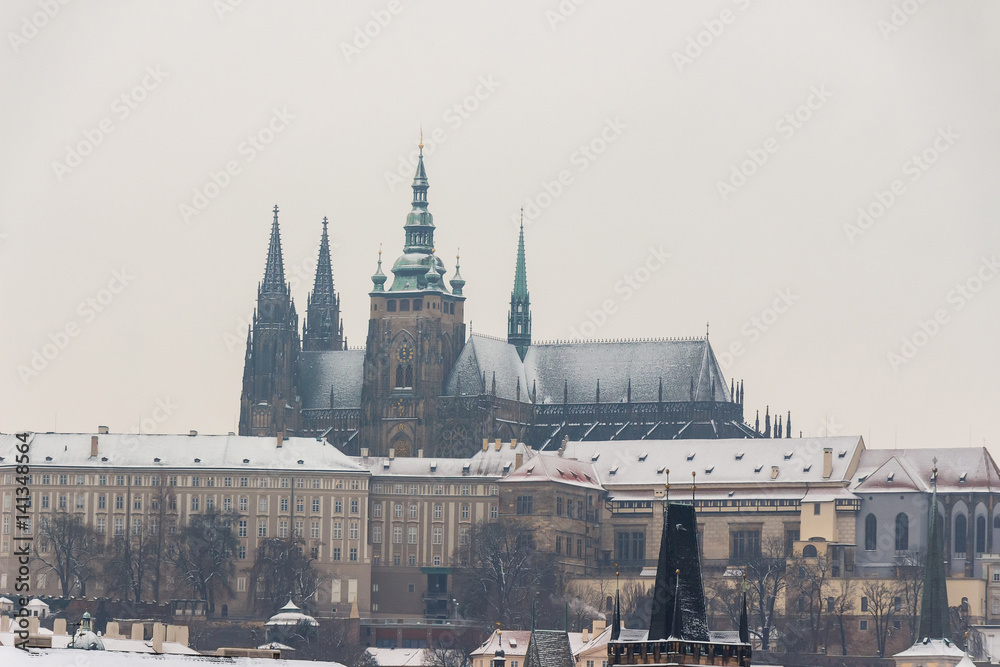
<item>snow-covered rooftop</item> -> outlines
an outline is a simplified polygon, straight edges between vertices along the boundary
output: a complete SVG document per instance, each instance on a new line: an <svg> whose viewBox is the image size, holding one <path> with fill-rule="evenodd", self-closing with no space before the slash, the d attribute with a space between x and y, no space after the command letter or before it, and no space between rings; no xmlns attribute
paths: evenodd
<svg viewBox="0 0 1000 667"><path fill-rule="evenodd" d="M138 467L155 467L167 469L206 470L228 469L252 471L271 470L314 472L368 473L366 469L332 446L312 438L286 437L278 448L276 438L228 435L106 434L64 434L36 433L31 437L29 454L32 469L36 471L49 467L121 468ZM0 466L14 465L19 440L13 435L0 434ZM91 456L91 437L98 437L97 456Z"/></svg>
<svg viewBox="0 0 1000 667"><path fill-rule="evenodd" d="M931 481L934 466L938 468L937 487L941 493L994 492L1000 489L1000 471L985 447L966 448L888 449L870 449L863 452L852 481L852 490L862 493L873 492L932 491Z"/></svg>
<svg viewBox="0 0 1000 667"><path fill-rule="evenodd" d="M519 381L521 385L520 400L528 403L532 386L536 389L537 403L563 403L565 387L569 403L591 403L595 401L598 380L601 388L601 403L625 402L630 390L633 402L654 402L659 400L662 380L663 401L672 402L693 400L702 401L713 400L712 390L714 385L714 400L729 402L732 398L721 369L707 339L650 340L640 341L588 341L532 344L528 349L522 362L515 346L501 339L473 334L461 352L446 385L445 395L489 393L495 372L497 396L515 400Z"/></svg>
<svg viewBox="0 0 1000 667"><path fill-rule="evenodd" d="M790 484L845 484L851 476L857 456L865 447L860 435L822 438L681 440L659 441L642 440L628 441L572 441L567 444L564 456L592 464L602 484L615 495L628 486L663 486L668 469L670 484L689 485L694 471L699 489L709 490L713 484L761 484L779 485ZM832 469L829 478L823 475L824 451L832 448Z"/></svg>
<svg viewBox="0 0 1000 667"><path fill-rule="evenodd" d="M398 457L391 459L387 457L352 457L355 463L371 471L373 475L387 475L407 477L475 477L498 478L514 469L517 455L521 454L526 462L537 453L524 443L518 442L512 447L507 443L501 443L501 447L498 451L491 440L487 449L478 451L469 458L409 457Z"/></svg>

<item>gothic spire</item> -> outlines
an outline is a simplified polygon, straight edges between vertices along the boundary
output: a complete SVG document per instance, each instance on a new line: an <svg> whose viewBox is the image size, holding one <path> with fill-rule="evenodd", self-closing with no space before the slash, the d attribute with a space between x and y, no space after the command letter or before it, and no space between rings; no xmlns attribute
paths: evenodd
<svg viewBox="0 0 1000 667"><path fill-rule="evenodd" d="M523 361L528 348L531 344L531 321L529 293L527 287L523 221L523 209L522 209L514 282L511 298L508 322L508 343L515 345L520 357Z"/></svg>
<svg viewBox="0 0 1000 667"><path fill-rule="evenodd" d="M303 334L303 350L339 350L343 348L342 325L340 321L339 298L334 289L328 234L328 219L323 217L323 227L313 290L309 296Z"/></svg>
<svg viewBox="0 0 1000 667"><path fill-rule="evenodd" d="M387 279L386 275L382 272L382 251L381 244L378 253L378 258L377 269L375 273L372 277L373 287L373 291L378 292L384 291L384 285Z"/></svg>
<svg viewBox="0 0 1000 667"><path fill-rule="evenodd" d="M334 291L328 232L328 218L324 217L322 222L323 226L313 291L313 299L315 300L318 295L333 295Z"/></svg>
<svg viewBox="0 0 1000 667"><path fill-rule="evenodd" d="M260 287L261 293L284 293L288 290L284 280L283 263L278 217L279 206L275 205L273 210L274 214L264 277Z"/></svg>

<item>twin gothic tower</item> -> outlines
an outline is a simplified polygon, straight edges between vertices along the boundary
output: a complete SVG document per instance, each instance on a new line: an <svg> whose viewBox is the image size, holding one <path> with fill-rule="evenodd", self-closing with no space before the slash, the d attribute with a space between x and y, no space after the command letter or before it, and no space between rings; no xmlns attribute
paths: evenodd
<svg viewBox="0 0 1000 667"><path fill-rule="evenodd" d="M334 288L327 224L324 218L315 278L300 335L298 316L284 275L277 210L275 206L265 271L247 341L239 426L240 435L318 437L353 455L466 457L479 448L484 439L520 440L538 449L555 448L564 440L618 440L695 438L770 437L743 421L743 383L726 382L707 337L533 343L523 224L519 236L506 339L467 333L464 320L465 298L458 260L451 280L435 250L435 226L427 202L428 183L421 146L414 177L412 206L404 224L404 249L391 267L391 277L382 271L381 250L369 297L369 325L364 349L349 349L343 333L340 298Z"/></svg>

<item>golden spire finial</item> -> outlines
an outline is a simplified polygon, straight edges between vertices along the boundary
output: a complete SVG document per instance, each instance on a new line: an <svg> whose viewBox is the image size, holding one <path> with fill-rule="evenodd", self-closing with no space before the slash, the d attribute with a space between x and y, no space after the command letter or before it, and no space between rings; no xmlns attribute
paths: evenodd
<svg viewBox="0 0 1000 667"><path fill-rule="evenodd" d="M424 146L423 141L423 137L422 126L421 124L420 131L420 141L418 145L418 146L421 150Z"/></svg>
<svg viewBox="0 0 1000 667"><path fill-rule="evenodd" d="M382 252L382 244L380 243L378 254L379 254L379 258L381 258Z"/></svg>

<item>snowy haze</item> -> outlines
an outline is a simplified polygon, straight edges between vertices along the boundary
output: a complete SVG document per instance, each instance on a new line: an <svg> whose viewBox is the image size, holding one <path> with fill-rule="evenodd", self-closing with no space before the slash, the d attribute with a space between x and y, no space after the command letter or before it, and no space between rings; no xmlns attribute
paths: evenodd
<svg viewBox="0 0 1000 667"><path fill-rule="evenodd" d="M415 145L422 125L437 250L452 272L458 247L473 330L503 337L515 259L518 208L523 207L535 339L704 336L706 323L727 377L746 380L746 420L759 408L792 415L795 435L859 434L876 447L1000 445L996 340L1000 318L998 195L1000 5L988 2L583 2L295 2L3 2L0 218L0 430L131 431L226 433L237 426L246 327L263 271L273 205L279 204L285 267L301 319L313 275L323 216L329 216L334 276L350 346L365 343L369 289L380 242L389 266L401 250Z"/></svg>

